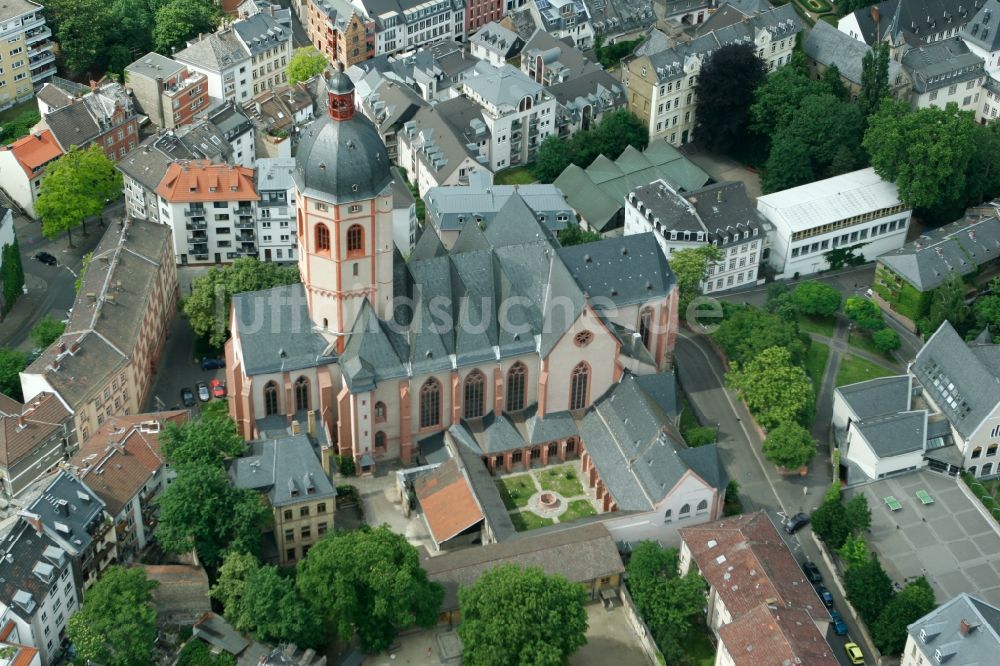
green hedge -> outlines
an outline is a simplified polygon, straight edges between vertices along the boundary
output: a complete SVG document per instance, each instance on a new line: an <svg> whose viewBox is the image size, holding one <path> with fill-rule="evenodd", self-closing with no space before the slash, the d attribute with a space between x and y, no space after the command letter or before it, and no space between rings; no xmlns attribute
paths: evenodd
<svg viewBox="0 0 1000 666"><path fill-rule="evenodd" d="M24 278L24 272L17 240L4 247L2 251L2 265L0 265L0 284L2 284L3 302L3 312L7 313L23 292Z"/></svg>

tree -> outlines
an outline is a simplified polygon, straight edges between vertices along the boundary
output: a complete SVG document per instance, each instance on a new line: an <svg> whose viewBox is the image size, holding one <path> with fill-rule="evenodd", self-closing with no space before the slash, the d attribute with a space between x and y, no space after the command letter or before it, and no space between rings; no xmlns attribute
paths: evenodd
<svg viewBox="0 0 1000 666"><path fill-rule="evenodd" d="M808 349L808 338L801 334L797 323L793 320L750 307L737 307L728 311L726 317L713 334L714 339L723 349L731 362L745 363L756 357L764 350L771 347L783 347L789 352L792 364L802 363Z"/></svg>
<svg viewBox="0 0 1000 666"><path fill-rule="evenodd" d="M228 321L232 295L237 293L267 289L276 286L296 283L300 281L297 266L285 267L269 262L261 262L254 257L239 258L227 267L211 267L208 272L194 280L191 294L183 301L183 310L196 334L207 337L212 345L221 346L228 336Z"/></svg>
<svg viewBox="0 0 1000 666"><path fill-rule="evenodd" d="M975 126L975 150L971 158L966 177L965 206L977 205L1000 194L1000 160L996 159L1000 151L1000 125L993 123Z"/></svg>
<svg viewBox="0 0 1000 666"><path fill-rule="evenodd" d="M792 295L786 284L778 282L768 285L767 300L765 306L765 311L770 314L776 315L784 321L793 322L797 320L799 312Z"/></svg>
<svg viewBox="0 0 1000 666"><path fill-rule="evenodd" d="M752 122L751 129L755 132L771 138L782 128L791 124L803 100L813 95L821 94L825 91L822 83L811 78L802 53L796 50L790 63L778 69L766 77L755 91L755 98L750 110Z"/></svg>
<svg viewBox="0 0 1000 666"><path fill-rule="evenodd" d="M686 312L690 304L701 292L702 284L707 276L708 266L723 259L723 255L719 248L713 245L705 245L700 247L680 249L670 256L669 265L678 283L679 295L679 301L678 310L681 317L686 319Z"/></svg>
<svg viewBox="0 0 1000 666"><path fill-rule="evenodd" d="M261 566L253 555L233 552L229 554L220 568L218 582L210 594L224 605L224 616L238 631L251 633L257 640L267 643L294 643L298 645L316 648L322 646L324 637L319 617L310 612L295 586L294 578L281 575L275 566Z"/></svg>
<svg viewBox="0 0 1000 666"><path fill-rule="evenodd" d="M57 0L46 4L46 13L60 47L60 52L66 68L72 72L81 73L92 72L96 77L102 72L106 63L107 35L116 31L110 5L100 0Z"/></svg>
<svg viewBox="0 0 1000 666"><path fill-rule="evenodd" d="M756 89L765 78L767 73L766 64L756 55L755 46L751 44L732 44L716 49L702 66L696 82L696 124L693 138L711 151L727 154L742 154L747 148L747 136L750 125L750 108L753 103Z"/></svg>
<svg viewBox="0 0 1000 666"><path fill-rule="evenodd" d="M936 606L933 590L925 577L921 576L908 584L886 604L877 621L871 627L872 639L881 653L887 655L901 655L907 639L907 627L932 611Z"/></svg>
<svg viewBox="0 0 1000 666"><path fill-rule="evenodd" d="M778 426L769 432L763 444L763 452L768 461L780 468L795 469L807 465L816 452L816 445L809 431L797 423L786 423Z"/></svg>
<svg viewBox="0 0 1000 666"><path fill-rule="evenodd" d="M833 499L827 498L818 508L812 512L810 519L813 531L830 549L837 550L844 546L845 542L852 532L846 509L839 498Z"/></svg>
<svg viewBox="0 0 1000 666"><path fill-rule="evenodd" d="M177 467L177 477L165 490L160 500L160 519L156 534L163 549L169 553L185 553L194 548L206 566L216 566L226 551L247 552L255 553L259 549L261 528L269 513L261 498L255 491L232 487L222 466L187 463Z"/></svg>
<svg viewBox="0 0 1000 666"><path fill-rule="evenodd" d="M42 232L46 238L53 239L65 232L72 248L72 229L82 225L88 217L100 216L107 202L118 197L122 191L122 176L100 146L93 144L84 150L75 146L48 166L41 180L40 191L35 206L37 215L42 219Z"/></svg>
<svg viewBox="0 0 1000 666"><path fill-rule="evenodd" d="M7 347L0 347L0 393L19 401L23 399L19 373L27 367L27 357L22 351Z"/></svg>
<svg viewBox="0 0 1000 666"><path fill-rule="evenodd" d="M329 534L311 548L305 560L299 563L297 585L303 597L309 601L314 612L346 641L356 634L363 649L369 652L383 650L390 645L399 631L415 624L422 627L433 627L445 592L439 584L428 580L417 551L402 535L396 534L384 525L374 529L365 527L350 532Z"/></svg>
<svg viewBox="0 0 1000 666"><path fill-rule="evenodd" d="M830 64L823 72L820 80L825 87L825 91L833 95L838 99L842 101L848 100L849 92L844 84L838 67L834 64Z"/></svg>
<svg viewBox="0 0 1000 666"><path fill-rule="evenodd" d="M604 114L599 122L589 130L577 133L572 140L573 162L582 168L588 167L598 156L603 155L616 160L629 146L641 151L647 147L649 138L648 131L639 118L627 110L619 109Z"/></svg>
<svg viewBox="0 0 1000 666"><path fill-rule="evenodd" d="M843 560L847 568L864 564L868 561L870 556L866 541L861 536L849 535L845 540L843 545L836 551Z"/></svg>
<svg viewBox="0 0 1000 666"><path fill-rule="evenodd" d="M965 333L968 325L971 311L965 300L966 288L960 277L956 273L952 273L933 291L928 316L918 324L922 333L929 336L940 327L943 322L947 321L961 334Z"/></svg>
<svg viewBox="0 0 1000 666"><path fill-rule="evenodd" d="M852 296L847 299L844 305L844 314L860 328L866 330L878 330L885 326L881 310L874 302L867 298L856 296Z"/></svg>
<svg viewBox="0 0 1000 666"><path fill-rule="evenodd" d="M809 144L789 133L779 132L774 139L764 167L761 183L764 192L769 193L791 188L818 179L812 163L812 154Z"/></svg>
<svg viewBox="0 0 1000 666"><path fill-rule="evenodd" d="M885 354L887 354L901 347L901 340L899 334L893 329L887 327L876 331L872 335L872 341L876 349Z"/></svg>
<svg viewBox="0 0 1000 666"><path fill-rule="evenodd" d="M16 237L12 243L3 246L0 268L0 284L2 284L2 298L3 312L8 313L23 292L24 278L24 272L18 243Z"/></svg>
<svg viewBox="0 0 1000 666"><path fill-rule="evenodd" d="M289 84L293 86L299 82L306 81L323 72L329 64L326 56L318 51L314 47L310 46L296 49L287 67L287 77Z"/></svg>
<svg viewBox="0 0 1000 666"><path fill-rule="evenodd" d="M580 586L559 575L546 575L541 568L522 568L512 563L487 570L473 585L460 588L459 595L463 618L458 630L463 644L462 662L475 666L480 665L497 666L508 664L560 666L574 652L586 643L587 614L584 608L585 594Z"/></svg>
<svg viewBox="0 0 1000 666"><path fill-rule="evenodd" d="M156 613L151 602L151 594L157 583L148 579L143 567L126 569L120 566L110 566L86 593L83 603L78 612L70 616L67 629L68 637L76 649L79 663L98 663L108 666L144 666L154 662L153 648L156 637Z"/></svg>
<svg viewBox="0 0 1000 666"><path fill-rule="evenodd" d="M50 315L46 315L40 319L30 331L29 336L35 347L45 349L59 338L65 329L65 324Z"/></svg>
<svg viewBox="0 0 1000 666"><path fill-rule="evenodd" d="M781 347L770 347L745 364L734 364L733 368L727 375L727 379L740 395L763 428L770 430L787 423L810 424L814 411L814 394L811 380L800 366L793 364L789 351Z"/></svg>
<svg viewBox="0 0 1000 666"><path fill-rule="evenodd" d="M217 6L205 0L173 0L158 9L155 15L155 24L153 30L153 39L157 50L164 53L169 53L174 49L183 49L186 41L202 33L213 32L221 17Z"/></svg>
<svg viewBox="0 0 1000 666"><path fill-rule="evenodd" d="M798 284L793 291L793 301L798 310L804 314L825 317L830 317L839 309L842 298L840 293L833 287L815 280L810 280Z"/></svg>
<svg viewBox="0 0 1000 666"><path fill-rule="evenodd" d="M866 563L849 568L844 574L844 585L847 598L868 625L872 625L893 598L894 594L892 582L873 553Z"/></svg>
<svg viewBox="0 0 1000 666"><path fill-rule="evenodd" d="M845 509L849 527L852 533L857 534L870 529L871 525L871 513L866 496L859 493L852 497L845 505Z"/></svg>
<svg viewBox="0 0 1000 666"><path fill-rule="evenodd" d="M544 139L539 147L532 172L539 181L545 183L552 183L573 161L572 143L561 139L555 135L549 135Z"/></svg>
<svg viewBox="0 0 1000 666"><path fill-rule="evenodd" d="M563 230L559 231L557 235L559 241L562 246L569 246L599 241L601 237L599 233L588 230L584 230L578 223L570 222Z"/></svg>
<svg viewBox="0 0 1000 666"><path fill-rule="evenodd" d="M635 592L642 592L642 586L654 583L661 578L674 578L678 575L679 559L679 551L675 548L663 548L658 542L645 540L634 545L626 568L631 588L636 586Z"/></svg>
<svg viewBox="0 0 1000 666"><path fill-rule="evenodd" d="M951 103L944 109L933 107L911 110L908 103L885 100L876 113L869 117L869 126L864 136L863 144L871 159L871 163L878 175L887 180L895 182L899 189L899 196L909 206L930 209L961 207L965 197L968 168L976 147L976 124L972 113L958 110L957 105Z"/></svg>
<svg viewBox="0 0 1000 666"><path fill-rule="evenodd" d="M82 264L74 282L74 289L77 294L81 288L88 268L92 258L92 252L87 252L82 258Z"/></svg>
<svg viewBox="0 0 1000 666"><path fill-rule="evenodd" d="M194 463L202 465L221 465L223 460L241 455L246 447L243 439L237 432L235 424L230 418L207 418L203 417L180 425L170 422L161 434L159 440L163 455L175 465Z"/></svg>
<svg viewBox="0 0 1000 666"><path fill-rule="evenodd" d="M236 666L236 659L228 653L222 652L216 654L212 652L207 643L198 638L191 638L184 646L178 655L175 666Z"/></svg>
<svg viewBox="0 0 1000 666"><path fill-rule="evenodd" d="M883 100L889 96L888 66L889 60L889 44L880 41L866 52L862 59L861 88L857 101L858 108L866 119L878 110Z"/></svg>

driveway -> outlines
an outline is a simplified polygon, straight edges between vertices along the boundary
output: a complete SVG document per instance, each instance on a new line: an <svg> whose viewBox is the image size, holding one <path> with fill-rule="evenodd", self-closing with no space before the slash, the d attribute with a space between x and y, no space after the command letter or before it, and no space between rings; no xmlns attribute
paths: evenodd
<svg viewBox="0 0 1000 666"><path fill-rule="evenodd" d="M692 144L688 144L681 149L685 156L711 176L715 182L734 181L743 182L747 193L754 203L762 193L759 173L727 157L707 152Z"/></svg>
<svg viewBox="0 0 1000 666"><path fill-rule="evenodd" d="M170 408L181 404L180 390L186 386L194 391L198 382L209 383L213 377L225 381L225 369L202 371L199 364L194 361L194 342L195 336L186 318L178 313L171 324L163 353L157 364L157 372L150 395L147 399L146 410L151 411ZM200 413L200 402L194 406L194 413Z"/></svg>

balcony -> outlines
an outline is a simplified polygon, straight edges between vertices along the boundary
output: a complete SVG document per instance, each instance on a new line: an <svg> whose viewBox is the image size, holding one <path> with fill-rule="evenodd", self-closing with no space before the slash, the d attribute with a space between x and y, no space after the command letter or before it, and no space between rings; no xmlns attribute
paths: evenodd
<svg viewBox="0 0 1000 666"><path fill-rule="evenodd" d="M37 83L46 78L53 76L56 72L56 67L52 65L48 65L36 70L31 70L31 79L32 83Z"/></svg>
<svg viewBox="0 0 1000 666"><path fill-rule="evenodd" d="M207 242L189 242L188 247L189 253L194 254L203 254L207 256L208 250Z"/></svg>
<svg viewBox="0 0 1000 666"><path fill-rule="evenodd" d="M251 207L243 206L237 208L236 215L241 216L252 216L253 212Z"/></svg>
<svg viewBox="0 0 1000 666"><path fill-rule="evenodd" d="M205 208L192 208L184 210L184 217L203 217L205 214Z"/></svg>
<svg viewBox="0 0 1000 666"><path fill-rule="evenodd" d="M247 243L252 243L256 240L254 232L243 230L236 239L238 242Z"/></svg>
<svg viewBox="0 0 1000 666"><path fill-rule="evenodd" d="M257 256L257 249L255 244L251 242L252 243L244 243L243 245L236 249L236 253L240 255L247 256Z"/></svg>
<svg viewBox="0 0 1000 666"><path fill-rule="evenodd" d="M41 40L46 39L52 36L52 30L46 25L45 25L29 30L25 34L26 43L30 46Z"/></svg>
<svg viewBox="0 0 1000 666"><path fill-rule="evenodd" d="M205 253L198 253L192 254L192 261L209 261L209 256L206 251Z"/></svg>
<svg viewBox="0 0 1000 666"><path fill-rule="evenodd" d="M187 235L187 239L188 243L207 243L208 241L207 236L205 232L197 231Z"/></svg>
<svg viewBox="0 0 1000 666"><path fill-rule="evenodd" d="M255 229L256 223L251 219L241 218L234 224L237 229Z"/></svg>
<svg viewBox="0 0 1000 666"><path fill-rule="evenodd" d="M51 51L42 51L34 55L29 55L28 62L29 60L29 66L36 67L53 62L55 59L55 54Z"/></svg>
<svg viewBox="0 0 1000 666"><path fill-rule="evenodd" d="M186 224L186 229L189 231L203 231L207 229L207 222L203 221L193 221Z"/></svg>

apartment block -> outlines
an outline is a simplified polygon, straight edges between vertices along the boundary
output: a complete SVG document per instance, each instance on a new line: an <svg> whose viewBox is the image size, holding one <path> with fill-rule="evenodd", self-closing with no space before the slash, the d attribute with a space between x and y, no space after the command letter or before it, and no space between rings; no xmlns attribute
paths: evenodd
<svg viewBox="0 0 1000 666"><path fill-rule="evenodd" d="M71 452L75 445L75 433L72 426L72 415L55 395L50 393L41 393L24 405L0 393L0 496L7 500L18 496L35 482L47 474Z"/></svg>
<svg viewBox="0 0 1000 666"><path fill-rule="evenodd" d="M257 191L260 198L257 205L259 252L259 258L264 261L290 262L297 260L297 240L296 235L294 186L293 177L295 162L292 157L258 159L255 174Z"/></svg>
<svg viewBox="0 0 1000 666"><path fill-rule="evenodd" d="M6 146L0 146L0 186L28 216L35 217L34 205L40 192L41 179L48 164L61 156L63 152L51 131L46 129L34 132Z"/></svg>
<svg viewBox="0 0 1000 666"><path fill-rule="evenodd" d="M195 114L209 108L208 81L206 74L189 69L186 65L151 51L125 68L126 86L131 90L137 104L157 127L171 129L193 122Z"/></svg>
<svg viewBox="0 0 1000 666"><path fill-rule="evenodd" d="M28 0L6 0L0 7L0 77L0 111L32 97L35 88L40 86L54 75L56 70L54 48L56 44L51 38L52 34L42 13L43 6Z"/></svg>

